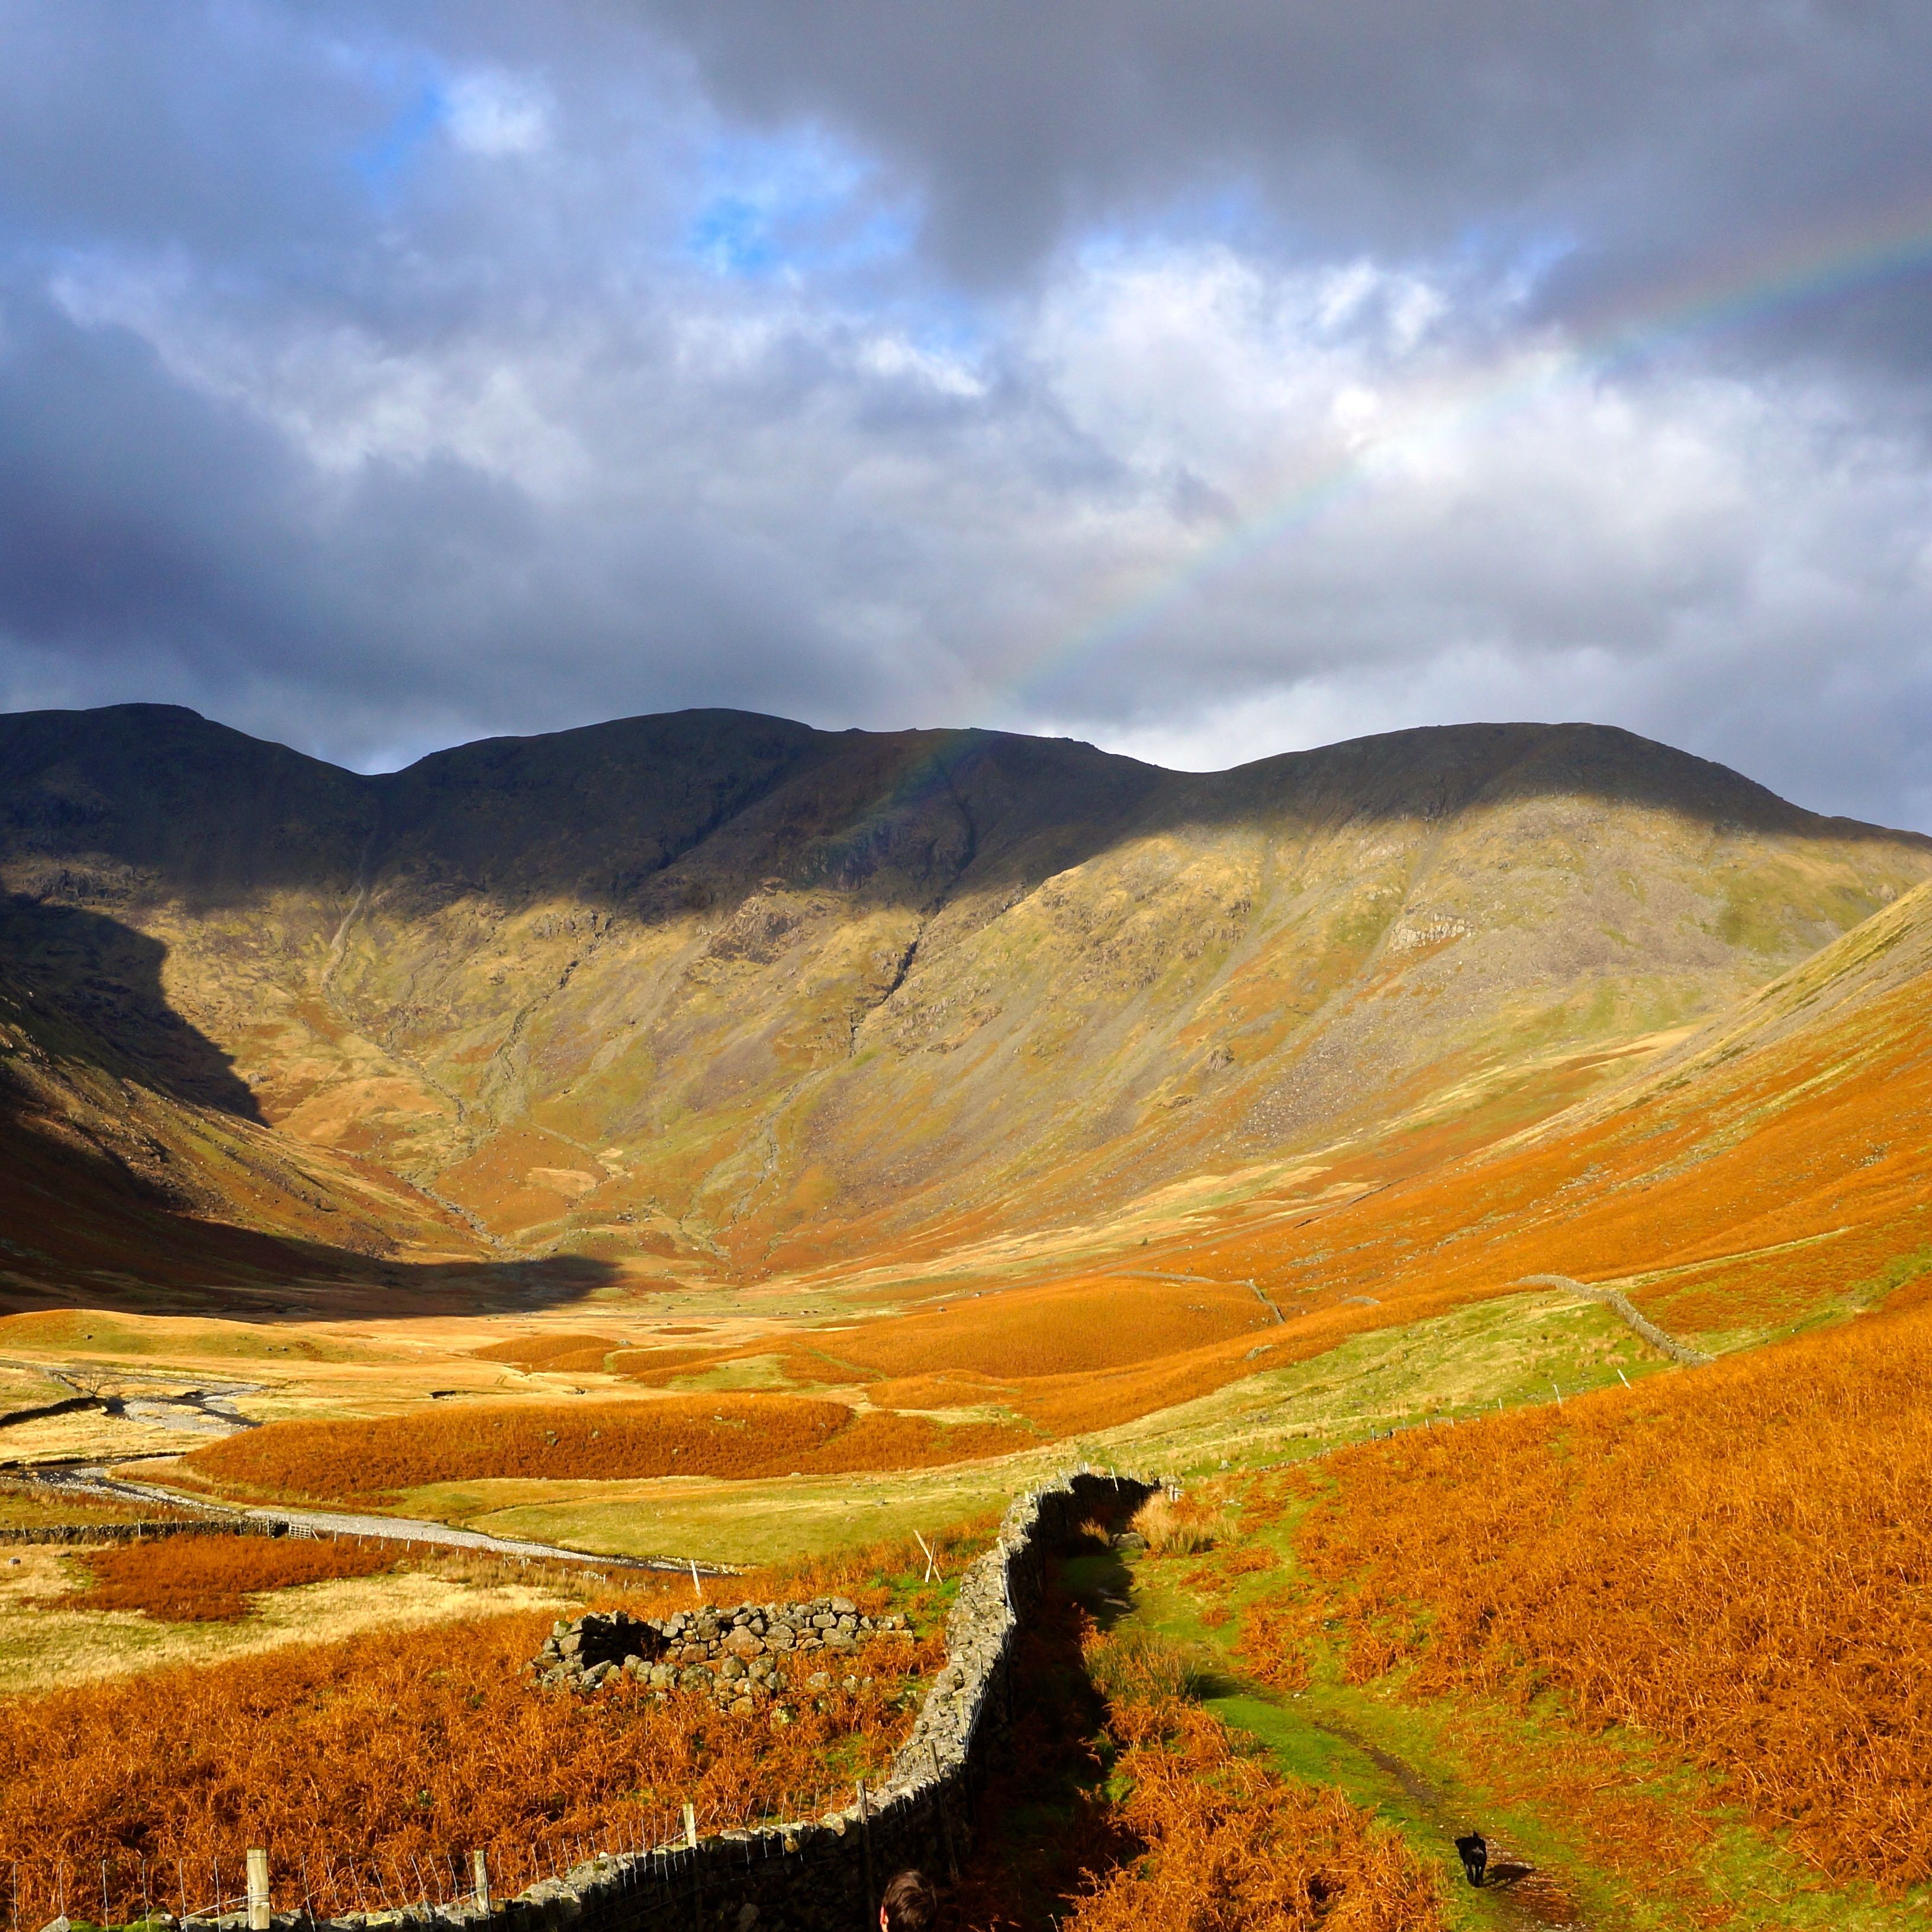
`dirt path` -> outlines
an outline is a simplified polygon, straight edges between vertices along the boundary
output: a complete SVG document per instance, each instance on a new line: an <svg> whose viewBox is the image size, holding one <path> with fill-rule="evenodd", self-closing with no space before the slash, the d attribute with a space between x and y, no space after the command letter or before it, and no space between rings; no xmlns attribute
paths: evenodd
<svg viewBox="0 0 1932 1932"><path fill-rule="evenodd" d="M472 1550L511 1558L560 1562L603 1569L652 1571L720 1576L737 1574L732 1568L685 1558L608 1556L562 1546L501 1538L428 1520L334 1511L230 1506L185 1496L180 1491L111 1475L103 1465L78 1465L38 1472L35 1480L46 1486L94 1497L189 1509L212 1517L237 1519L326 1534L360 1536Z"/></svg>
<svg viewBox="0 0 1932 1932"><path fill-rule="evenodd" d="M1545 1928L1545 1932L1589 1932L1589 1923L1579 1904L1553 1874L1537 1866L1492 1826L1486 1830L1489 1864L1483 1890L1498 1924L1511 1928ZM1302 1720L1364 1757L1400 1787L1414 1810L1420 1812L1451 1843L1468 1828L1458 1810L1430 1779L1406 1762L1358 1734L1332 1716L1305 1715ZM1247 1693L1280 1704L1268 1694L1244 1686Z"/></svg>
<svg viewBox="0 0 1932 1932"><path fill-rule="evenodd" d="M1217 1636L1164 1591L1144 1592L1132 1564L1115 1557L1078 1558L1065 1567L1069 1586L1104 1628L1130 1622L1159 1631L1213 1658L1210 1675L1198 1694L1204 1708L1266 1746L1284 1771L1313 1782L1335 1784L1394 1825L1425 1857L1439 1864L1452 1894L1451 1923L1488 1932L1607 1932L1602 1922L1591 1918L1562 1873L1536 1861L1503 1825L1487 1816L1472 1815L1468 1799L1378 1742L1316 1691L1281 1696L1250 1681ZM1488 1844L1488 1876L1481 1888L1466 1886L1455 1841L1472 1828L1481 1831Z"/></svg>

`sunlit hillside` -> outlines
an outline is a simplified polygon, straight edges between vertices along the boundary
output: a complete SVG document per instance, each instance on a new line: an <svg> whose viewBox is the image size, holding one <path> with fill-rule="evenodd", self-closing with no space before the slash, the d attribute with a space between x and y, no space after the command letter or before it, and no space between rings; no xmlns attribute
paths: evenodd
<svg viewBox="0 0 1932 1932"><path fill-rule="evenodd" d="M1932 1144L1932 894L1922 888L1761 990L1626 1083L1502 1145L1288 1228L1214 1249L1220 1266L1262 1268L1292 1304L1340 1309L1366 1288L1384 1299L1384 1320L1547 1271L1621 1287L1666 1326L1718 1346L1869 1305L1932 1265L1932 1202L1924 1185Z"/></svg>
<svg viewBox="0 0 1932 1932"><path fill-rule="evenodd" d="M131 706L0 721L0 935L9 970L46 1010L100 1040L152 1094L394 1176L401 1206L361 1214L380 1244L499 1258L563 1253L710 1279L919 1257L1119 1215L1206 1178L1239 1196L1352 1142L1403 1170L1542 1118L1676 1029L1720 1011L1927 878L1932 843L1802 812L1724 769L1598 727L1476 726L1403 733L1204 776L1167 772L1075 744L975 733L831 734L732 712L688 713L463 748L368 780L164 707ZM275 1217L199 1156L182 1196L260 1224Z"/></svg>

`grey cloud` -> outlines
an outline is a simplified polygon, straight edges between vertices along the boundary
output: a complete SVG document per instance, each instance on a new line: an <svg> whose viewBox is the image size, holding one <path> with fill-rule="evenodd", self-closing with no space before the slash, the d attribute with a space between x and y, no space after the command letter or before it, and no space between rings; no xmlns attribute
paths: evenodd
<svg viewBox="0 0 1932 1932"><path fill-rule="evenodd" d="M1191 764L1217 764L1352 731L1466 716L1598 716L1726 759L1816 805L1932 823L1928 455L1914 440L1916 313L1897 287L1785 319L1784 334L1594 368L1564 350L1686 262L1719 280L1924 178L1916 95L1932 22L1902 8L1412 6L886 4L394 4L79 0L57 10L0 2L0 703L172 698L333 757L388 762L461 737L691 704L735 704L837 726L979 722L1062 729ZM805 208L811 245L722 272L685 246L693 215L762 166ZM542 139L463 146L436 91L476 74L542 106ZM923 204L910 246L840 253L879 210ZM1556 238L1576 244L1563 268L1513 292L1510 263ZM817 127L852 166L836 194L800 158ZM1272 503L1342 485L1263 542ZM1350 470L1387 422L1395 460L1366 482ZM1208 204L1237 178L1258 199L1234 218Z"/></svg>
<svg viewBox="0 0 1932 1932"><path fill-rule="evenodd" d="M406 76L395 76L386 88L369 70L328 58L304 24L303 10L232 14L226 23L203 0L76 0L56 8L9 0L0 5L0 214L14 237L64 244L103 238L202 250L250 248L272 253L295 241L346 240L362 219L367 184L346 163L357 148L374 147L408 97Z"/></svg>
<svg viewBox="0 0 1932 1932"><path fill-rule="evenodd" d="M181 698L314 748L352 758L508 725L560 725L608 712L717 701L735 685L742 701L822 711L838 701L811 632L770 560L700 521L608 498L558 513L516 484L442 454L415 463L376 459L332 478L244 409L199 392L172 377L146 344L118 328L86 328L17 292L4 305L5 347L0 353L0 682L16 703L94 701L114 692Z"/></svg>
<svg viewBox="0 0 1932 1932"><path fill-rule="evenodd" d="M1611 312L1684 279L1701 286L1715 254L1744 280L1776 272L1790 246L1829 255L1889 216L1908 215L1932 188L1932 127L1922 108L1932 58L1932 13L1908 0L1768 7L1753 0L1621 0L1615 5L1550 7L1541 0L1385 0L1284 6L1270 0L1066 0L1048 9L1014 0L964 8L884 1L626 0L697 58L707 84L732 107L772 119L820 116L892 159L930 197L932 241L954 270L982 280L1023 274L1084 223L1186 218L1186 200L1241 180L1259 190L1276 246L1297 251L1508 256L1555 245L1575 251L1570 271L1550 285L1568 313ZM1870 298L1920 356L1928 345L1896 296Z"/></svg>

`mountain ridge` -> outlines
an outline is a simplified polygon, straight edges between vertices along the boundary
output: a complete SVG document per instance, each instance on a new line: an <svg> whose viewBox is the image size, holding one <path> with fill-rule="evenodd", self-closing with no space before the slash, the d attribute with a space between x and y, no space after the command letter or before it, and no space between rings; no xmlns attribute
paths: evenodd
<svg viewBox="0 0 1932 1932"><path fill-rule="evenodd" d="M922 1250L1072 1212L1105 1214L1190 1176L1288 1160L1328 1141L1459 1109L1486 1133L1574 1098L1600 1055L1722 1009L1932 875L1932 839L1809 813L1729 770L1607 726L1427 726L1202 773L1174 773L1072 741L982 731L830 732L745 712L695 710L449 748L392 774L357 775L166 706L0 716L0 956L17 976L114 1042L172 1102L257 1118L281 1137L386 1172L502 1254L566 1251L757 1274L910 1243Z"/></svg>

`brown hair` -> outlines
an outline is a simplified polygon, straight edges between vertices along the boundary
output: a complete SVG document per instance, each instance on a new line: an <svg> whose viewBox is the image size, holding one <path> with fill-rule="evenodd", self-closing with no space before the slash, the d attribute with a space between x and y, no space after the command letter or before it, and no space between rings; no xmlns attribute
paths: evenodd
<svg viewBox="0 0 1932 1932"><path fill-rule="evenodd" d="M933 1886L920 1871L910 1870L900 1872L889 1882L880 1899L889 1932L928 1932L936 1920L938 1900Z"/></svg>

